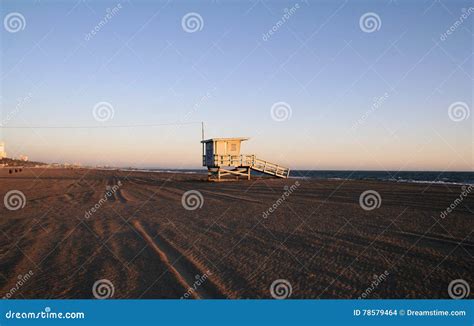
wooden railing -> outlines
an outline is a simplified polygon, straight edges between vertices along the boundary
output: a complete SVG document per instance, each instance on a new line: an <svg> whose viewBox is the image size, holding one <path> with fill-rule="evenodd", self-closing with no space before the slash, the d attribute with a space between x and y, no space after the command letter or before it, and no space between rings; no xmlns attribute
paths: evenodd
<svg viewBox="0 0 474 326"><path fill-rule="evenodd" d="M221 166L246 166L251 167L255 159L255 155L214 155L213 159L210 163L206 161L206 156L203 156L203 165L211 165L216 167Z"/></svg>

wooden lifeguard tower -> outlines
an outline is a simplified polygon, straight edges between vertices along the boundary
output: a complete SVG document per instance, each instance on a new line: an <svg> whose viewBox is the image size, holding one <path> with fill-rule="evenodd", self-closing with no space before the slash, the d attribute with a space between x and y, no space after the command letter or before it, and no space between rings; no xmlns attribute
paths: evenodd
<svg viewBox="0 0 474 326"><path fill-rule="evenodd" d="M271 175L275 177L284 178L288 178L290 169L270 162L259 159L253 154L248 155L240 153L242 142L250 138L211 138L213 139L201 140L203 151L203 166L208 166L208 181L222 181L224 177L232 176L236 178L243 177L250 181L251 170Z"/></svg>

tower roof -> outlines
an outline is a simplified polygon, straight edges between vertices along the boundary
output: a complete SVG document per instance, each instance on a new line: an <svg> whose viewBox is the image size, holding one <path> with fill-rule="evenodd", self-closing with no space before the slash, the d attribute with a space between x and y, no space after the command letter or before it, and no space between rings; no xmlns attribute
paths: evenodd
<svg viewBox="0 0 474 326"><path fill-rule="evenodd" d="M205 140L202 140L201 143L204 143L218 141L245 141L249 139L248 137L238 137L234 138L213 138Z"/></svg>

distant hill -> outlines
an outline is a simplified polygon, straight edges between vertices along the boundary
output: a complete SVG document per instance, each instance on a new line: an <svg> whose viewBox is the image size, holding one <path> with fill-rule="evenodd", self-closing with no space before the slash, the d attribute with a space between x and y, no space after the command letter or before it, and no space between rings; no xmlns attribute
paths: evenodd
<svg viewBox="0 0 474 326"><path fill-rule="evenodd" d="M7 158L4 158L0 159L0 167L1 165L10 166L16 166L29 167L41 165L46 165L46 163L31 161L24 161L15 159Z"/></svg>

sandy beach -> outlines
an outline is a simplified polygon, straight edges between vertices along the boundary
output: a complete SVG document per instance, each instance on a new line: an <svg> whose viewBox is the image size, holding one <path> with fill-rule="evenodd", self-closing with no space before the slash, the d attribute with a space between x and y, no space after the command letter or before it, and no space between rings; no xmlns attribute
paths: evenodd
<svg viewBox="0 0 474 326"><path fill-rule="evenodd" d="M452 280L462 279L473 285L472 260L474 252L474 239L472 232L474 196L468 196L442 219L441 214L459 197L462 190L461 185L439 185L360 181L262 178L248 181L213 183L205 181L205 175L75 169L24 168L22 172L9 174L7 169L0 169L0 194L2 199L13 189L24 194L24 206L9 208L2 204L0 223L0 287L3 297L8 293L10 298L93 298L93 286L96 281L106 279L113 285L113 298L271 298L270 287L275 280L286 279L291 286L291 298L357 298L363 296L369 298L449 298L447 287ZM381 195L380 207L370 210L363 209L359 202L360 194L372 189ZM25 274L30 276L18 286L18 282ZM189 199L183 201L183 195L189 191Z"/></svg>

